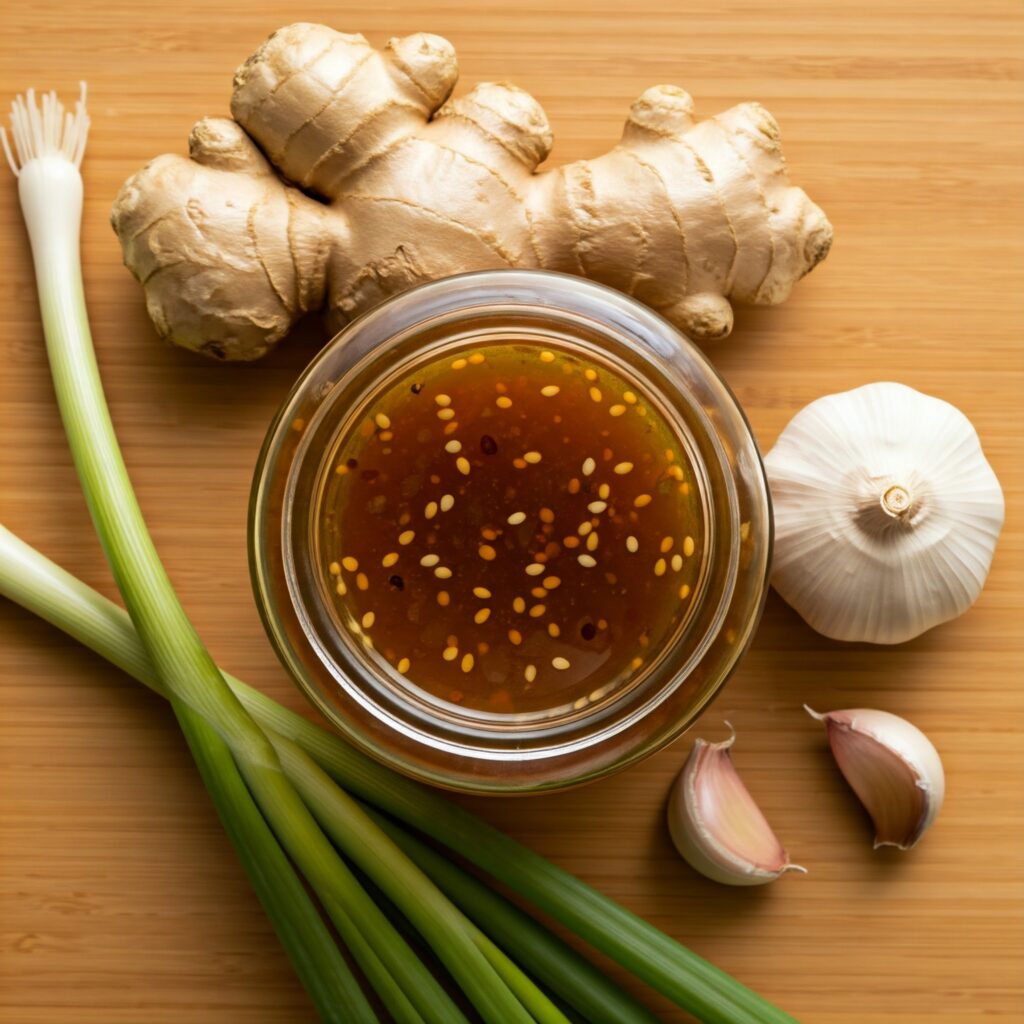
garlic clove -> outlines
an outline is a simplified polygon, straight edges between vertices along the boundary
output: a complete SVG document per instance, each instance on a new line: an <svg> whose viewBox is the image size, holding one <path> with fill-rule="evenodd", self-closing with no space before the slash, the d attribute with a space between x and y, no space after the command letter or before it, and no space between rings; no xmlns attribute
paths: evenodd
<svg viewBox="0 0 1024 1024"><path fill-rule="evenodd" d="M938 752L924 733L908 721L885 711L862 709L836 711L820 714L805 706L811 716L825 724L831 749L841 772L871 817L876 831L874 846L895 846L904 851L914 846L934 821L943 803L945 788L944 770Z"/></svg>
<svg viewBox="0 0 1024 1024"><path fill-rule="evenodd" d="M818 631L836 640L899 644L966 611L975 601L986 580L1004 517L1004 500L998 480L982 452L978 436L968 419L951 404L896 383L878 383L817 399L794 416L765 459L776 523L772 586Z"/></svg>
<svg viewBox="0 0 1024 1024"><path fill-rule="evenodd" d="M764 884L774 880L787 871L807 872L793 863L739 776L730 754L736 736L734 731L728 740L715 744L698 738L670 794L668 809L669 832L679 853L693 868L710 879L727 885L748 886Z"/></svg>

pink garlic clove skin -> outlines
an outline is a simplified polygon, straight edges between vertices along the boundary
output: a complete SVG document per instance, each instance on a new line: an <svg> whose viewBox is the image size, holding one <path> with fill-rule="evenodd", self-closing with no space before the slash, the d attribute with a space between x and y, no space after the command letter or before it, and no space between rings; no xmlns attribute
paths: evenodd
<svg viewBox="0 0 1024 1024"><path fill-rule="evenodd" d="M765 885L789 870L806 873L806 869L791 863L788 855L739 776L729 751L735 740L734 734L727 740L716 744L697 739L670 795L668 807L668 824L672 839L680 855L698 872L719 883L736 886Z"/></svg>
<svg viewBox="0 0 1024 1024"><path fill-rule="evenodd" d="M876 833L874 847L893 846L906 851L915 845L935 820L943 803L945 788L944 770L938 752L924 733L905 719L884 711L869 709L849 709L820 714L805 706L809 714L825 724L832 753L843 775L872 819Z"/></svg>

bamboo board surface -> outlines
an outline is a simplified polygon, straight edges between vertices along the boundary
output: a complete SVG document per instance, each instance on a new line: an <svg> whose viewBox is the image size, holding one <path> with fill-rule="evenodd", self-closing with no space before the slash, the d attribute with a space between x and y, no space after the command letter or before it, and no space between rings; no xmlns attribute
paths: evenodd
<svg viewBox="0 0 1024 1024"><path fill-rule="evenodd" d="M481 814L712 959L809 1024L954 1024L1024 1020L1024 785L1024 661L1022 657L1024 218L1020 196L1024 155L1024 17L1019 3L916 2L632 3L420 3L305 5L242 3L0 3L0 104L30 84L69 92L88 78L93 129L85 167L84 269L94 335L124 451L159 548L186 607L220 663L298 710L304 705L264 640L247 581L245 522L250 474L267 420L318 342L312 331L254 367L222 368L158 345L106 219L119 182L156 153L182 150L192 121L227 109L232 70L274 28L301 17L364 33L378 46L390 36L424 29L448 36L458 48L463 90L480 79L511 79L540 98L554 124L557 162L600 153L617 138L630 101L651 83L674 82L693 92L700 115L757 97L779 118L794 179L830 214L838 238L832 254L782 308L739 311L735 335L712 353L768 449L791 414L815 396L889 378L953 401L974 421L1007 494L1008 518L987 589L967 616L893 650L834 644L815 635L773 594L752 653L691 736L620 777L568 794L510 802L467 801ZM313 1015L235 861L166 708L132 682L12 605L0 601L0 1020L3 1024L300 1023ZM28 253L12 179L0 173L0 298L4 312L0 380L0 521L105 593L116 595L77 486L51 396ZM791 853L812 872L758 891L730 891L696 877L672 852L663 823L663 800L694 735L721 738L726 717L737 727L737 764ZM799 710L805 700L820 709L876 705L908 716L933 737L948 768L948 802L934 830L913 853L872 852L867 822L831 764L821 730ZM651 997L664 1020L688 1019Z"/></svg>

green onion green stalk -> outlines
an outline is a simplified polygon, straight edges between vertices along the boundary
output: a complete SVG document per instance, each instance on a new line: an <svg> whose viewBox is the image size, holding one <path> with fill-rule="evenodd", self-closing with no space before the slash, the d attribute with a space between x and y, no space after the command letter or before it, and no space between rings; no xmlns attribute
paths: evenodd
<svg viewBox="0 0 1024 1024"><path fill-rule="evenodd" d="M429 835L514 890L700 1019L715 1024L782 1024L793 1019L643 920L444 798L374 762L342 741L218 669L179 604L146 529L114 433L97 368L85 309L78 244L83 189L79 171L88 125L83 99L66 119L55 96L16 101L12 121L17 161L3 135L3 146L19 181L19 194L31 241L49 359L65 430L93 520L128 610L127 614L0 526L0 592L64 630L169 700L216 807L270 919L323 1019L361 1024L377 1019L288 860L302 872L391 1017L401 1024L462 1024L464 1016L357 880L338 850L369 877L424 937L484 1020L496 1024L562 1024L568 1019L526 971L587 1020L620 1024L649 1024L653 1017L560 940L378 812Z"/></svg>

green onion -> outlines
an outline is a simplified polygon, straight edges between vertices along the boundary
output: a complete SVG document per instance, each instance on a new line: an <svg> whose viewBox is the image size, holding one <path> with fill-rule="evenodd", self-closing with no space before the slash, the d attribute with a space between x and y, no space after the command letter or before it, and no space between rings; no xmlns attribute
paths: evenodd
<svg viewBox="0 0 1024 1024"><path fill-rule="evenodd" d="M373 806L430 835L501 880L704 1021L721 1024L792 1024L792 1018L622 907L437 794L381 766L331 734L226 673L224 677L250 713L265 727L296 742L338 783ZM166 695L126 613L0 526L0 592L39 615L162 695ZM570 993L527 963L538 978L567 999Z"/></svg>
<svg viewBox="0 0 1024 1024"><path fill-rule="evenodd" d="M83 98L74 117L66 118L54 94L45 98L40 112L31 93L28 102L15 105L12 121L19 163L14 161L4 137L4 147L19 179L19 195L31 243L48 356L65 432L96 530L136 630L191 747L209 748L211 761L228 753L215 748L224 741L247 786L279 842L320 897L327 912L342 910L335 923L342 930L356 926L376 958L368 973L383 965L426 1019L442 1024L461 1017L452 1002L357 882L285 774L272 743L239 702L195 632L175 594L147 530L122 457L103 392L89 328L82 284L78 238L84 189L79 171L88 125ZM529 1023L531 1017L488 960L448 914L430 920L431 943L486 1021L496 1024ZM366 1002L350 1007L355 1021L375 1019ZM267 843L250 851L256 862L273 855ZM229 810L226 800L216 800L219 809Z"/></svg>

